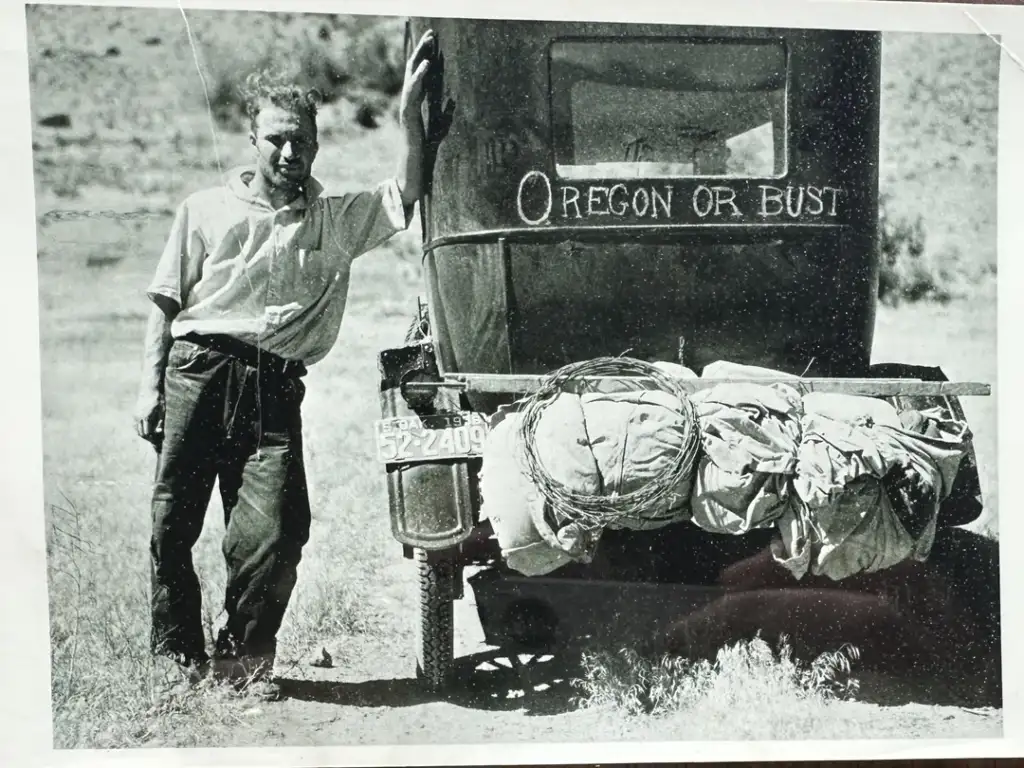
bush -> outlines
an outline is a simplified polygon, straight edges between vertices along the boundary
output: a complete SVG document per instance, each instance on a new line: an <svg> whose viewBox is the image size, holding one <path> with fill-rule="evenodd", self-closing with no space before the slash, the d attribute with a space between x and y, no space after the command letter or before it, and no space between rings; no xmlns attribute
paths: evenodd
<svg viewBox="0 0 1024 768"><path fill-rule="evenodd" d="M927 300L945 302L953 298L950 289L951 276L937 263L928 257L923 220L920 214L913 219L893 213L891 198L883 193L880 199L879 218L880 230L879 235L880 267L878 295L883 303L895 306L901 303Z"/></svg>

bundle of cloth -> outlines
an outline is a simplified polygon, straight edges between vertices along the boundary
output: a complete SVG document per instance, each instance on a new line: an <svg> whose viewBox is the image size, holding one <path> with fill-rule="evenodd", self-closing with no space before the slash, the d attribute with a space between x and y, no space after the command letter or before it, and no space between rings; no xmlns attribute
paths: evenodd
<svg viewBox="0 0 1024 768"><path fill-rule="evenodd" d="M700 452L692 473L648 514L621 524L638 528L691 523L710 533L740 535L756 529L774 528L772 556L798 579L809 573L838 580L854 574L880 570L908 559L926 560L934 540L940 504L949 495L970 441L967 425L938 409L901 412L880 398L824 393L802 394L784 381L763 384L740 381L700 389L691 397L700 428ZM678 398L661 392L626 390L560 398L546 410L535 435L539 459L554 479L584 493L626 493L643 485L678 458L683 426ZM599 544L600 534L569 519L557 519L523 468L515 413L510 412L492 431L484 453L481 480L483 511L491 520L509 566L527 575L546 574L570 562L589 562ZM705 367L703 379L793 379L777 371L722 362ZM665 369L686 378L696 374L679 366Z"/></svg>
<svg viewBox="0 0 1024 768"><path fill-rule="evenodd" d="M562 392L545 406L532 435L537 459L551 480L576 493L590 496L611 497L633 493L668 471L678 460L696 426L687 416L685 406L676 395L639 384L610 382L582 394ZM480 479L483 517L489 519L501 545L506 564L527 575L544 574L573 561L590 563L597 549L601 530L555 512L527 470L520 433L521 414L512 409L498 413L485 444ZM687 520L689 513L692 477L684 474L669 492L635 515L619 517L607 527L648 530ZM663 372L682 378L697 378L692 371L676 364L658 363Z"/></svg>
<svg viewBox="0 0 1024 768"><path fill-rule="evenodd" d="M773 542L773 557L798 579L809 573L839 580L857 573L878 571L909 559L926 560L934 541L940 504L950 493L970 441L966 422L951 419L939 409L901 412L881 398L829 393L811 393L800 396L797 389L782 382L766 386L755 384L722 384L695 394L701 425L703 453L692 499L693 523L713 533L743 533L754 528L774 527L778 533ZM790 378L779 372L719 362L703 371L704 378Z"/></svg>

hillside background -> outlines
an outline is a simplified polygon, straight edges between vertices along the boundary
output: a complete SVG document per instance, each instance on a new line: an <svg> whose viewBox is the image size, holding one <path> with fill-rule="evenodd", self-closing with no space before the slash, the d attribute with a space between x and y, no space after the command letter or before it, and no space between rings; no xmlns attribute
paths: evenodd
<svg viewBox="0 0 1024 768"><path fill-rule="evenodd" d="M387 131L393 122L395 97L401 88L403 29L402 19L344 15L188 11L188 25L179 10L29 6L28 17L36 187L40 213L56 207L127 208L173 206L181 195L213 180L221 168L246 159L248 144L235 134L243 129L236 86L253 67L290 61L329 98L321 119L325 151L318 162L318 175L346 177L345 141ZM992 282L996 270L997 134L999 48L981 35L893 34L884 35L881 165L887 269L883 286L886 300L943 299L964 295Z"/></svg>

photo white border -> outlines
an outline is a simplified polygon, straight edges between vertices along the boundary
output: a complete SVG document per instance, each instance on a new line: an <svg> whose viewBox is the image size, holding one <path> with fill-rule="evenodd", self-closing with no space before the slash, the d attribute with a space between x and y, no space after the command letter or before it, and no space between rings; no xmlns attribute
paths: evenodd
<svg viewBox="0 0 1024 768"><path fill-rule="evenodd" d="M0 463L0 508L7 524L0 539L0 581L3 585L0 727L4 728L0 764L13 766L116 765L170 766L552 764L665 762L722 760L933 759L1024 756L1024 697L1021 693L1023 659L1013 650L1024 633L1018 599L1024 558L1013 555L1024 534L1010 492L1004 492L1000 521L1004 694L1004 739L789 742L734 742L440 745L400 747L367 747L88 751L52 750L50 668L43 501L36 219L30 123L25 2L4 2L0 11L0 70L7 74L0 104L6 123L0 142L7 181L2 208L7 239L4 269L16 281L0 303L0 329L5 329L6 370L0 385L0 418L5 432ZM1012 487L1015 459L1023 457L1019 409L1009 400L1022 373L1015 353L1014 320L1022 286L1019 254L1024 253L1024 211L1019 194L1024 169L1024 6L991 6L869 0L647 0L570 2L566 0L520 0L502 11L468 0L285 0L84 2L74 1L48 4L289 11L523 19L576 19L678 23L701 25L843 28L891 31L987 33L1001 37L998 186L999 309L998 374L992 393L998 400L999 441L998 478Z"/></svg>

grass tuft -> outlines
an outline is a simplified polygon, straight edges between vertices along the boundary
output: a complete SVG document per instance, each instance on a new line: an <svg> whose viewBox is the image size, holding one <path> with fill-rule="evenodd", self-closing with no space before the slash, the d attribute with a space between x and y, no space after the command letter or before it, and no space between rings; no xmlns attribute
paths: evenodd
<svg viewBox="0 0 1024 768"><path fill-rule="evenodd" d="M717 706L735 705L737 711L754 711L743 707L765 708L775 703L782 705L795 699L813 699L823 704L851 697L859 683L851 676L852 662L860 657L855 647L845 646L832 653L823 654L807 666L794 660L787 640L782 638L778 650L774 652L767 642L759 638L721 649L714 661L702 660L693 661L672 655L650 660L629 647L615 653L603 651L584 653L582 677L574 683L581 692L578 701L582 708L611 710L628 717L646 715L660 717L674 715L698 708L711 698Z"/></svg>

